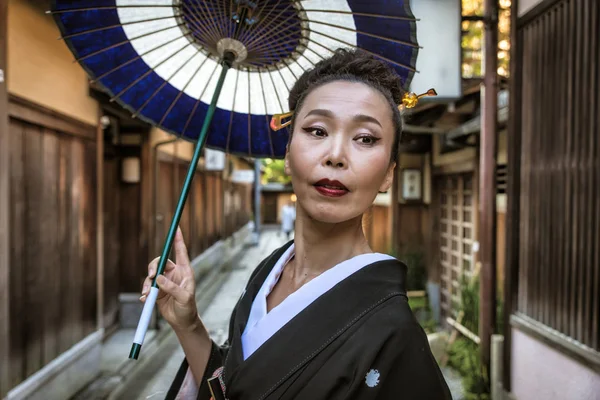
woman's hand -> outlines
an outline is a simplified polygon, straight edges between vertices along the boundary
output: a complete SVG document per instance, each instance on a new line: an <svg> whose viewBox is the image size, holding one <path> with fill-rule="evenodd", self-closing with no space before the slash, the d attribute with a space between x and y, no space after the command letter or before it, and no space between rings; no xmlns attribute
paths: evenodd
<svg viewBox="0 0 600 400"><path fill-rule="evenodd" d="M195 299L195 281L193 271L191 267L185 243L180 229L178 228L174 241L175 263L168 259L163 274L158 276L157 281L159 292L156 303L163 317L171 326L174 330L188 332L198 327L201 323L198 314ZM148 275L143 284L141 301L145 302L151 286L153 277L156 273L160 256L148 264Z"/></svg>

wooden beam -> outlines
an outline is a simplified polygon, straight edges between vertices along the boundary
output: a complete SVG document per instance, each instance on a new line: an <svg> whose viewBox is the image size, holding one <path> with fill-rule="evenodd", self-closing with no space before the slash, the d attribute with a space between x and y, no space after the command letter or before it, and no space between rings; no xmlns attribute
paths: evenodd
<svg viewBox="0 0 600 400"><path fill-rule="evenodd" d="M96 133L96 179L97 183L96 200L96 230L97 262L97 329L104 329L104 296L105 292L104 287L104 131L100 119L102 116L102 111L99 106L98 115L98 121Z"/></svg>
<svg viewBox="0 0 600 400"><path fill-rule="evenodd" d="M9 351L10 347L9 338L10 328L9 301L10 297L9 288L10 276L9 272L10 252L10 181L10 154L8 110L7 67L7 24L8 2L4 1L0 3L0 398L4 398L9 390Z"/></svg>
<svg viewBox="0 0 600 400"><path fill-rule="evenodd" d="M512 327L510 323L510 319L517 306L519 255L520 198L521 134L520 128L521 122L521 99L522 59L521 43L519 39L518 16L519 0L513 0L511 4L511 26L510 41L511 45L510 54L509 124L507 134L507 204L505 234L505 263L504 294L504 316L503 324L504 328L503 371L503 386L509 393L512 389L511 373L512 365L511 350L512 342Z"/></svg>
<svg viewBox="0 0 600 400"><path fill-rule="evenodd" d="M96 140L96 127L67 116L20 97L10 94L8 108L8 115L13 118L25 121L31 124L45 127L63 133L91 140Z"/></svg>
<svg viewBox="0 0 600 400"><path fill-rule="evenodd" d="M482 129L480 141L480 171L479 178L480 194L480 213L479 228L480 258L482 265L480 291L480 305L479 332L481 340L480 348L482 364L489 373L491 357L491 336L495 332L496 312L496 174L497 142L498 96L497 54L498 36L498 0L484 0L484 15L486 19L484 26L485 60L484 87L482 95Z"/></svg>

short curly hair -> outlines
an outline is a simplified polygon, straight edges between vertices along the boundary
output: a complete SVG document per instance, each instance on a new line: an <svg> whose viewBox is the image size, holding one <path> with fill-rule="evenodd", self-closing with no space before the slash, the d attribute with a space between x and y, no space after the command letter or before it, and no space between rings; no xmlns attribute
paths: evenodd
<svg viewBox="0 0 600 400"><path fill-rule="evenodd" d="M292 117L291 132L293 131L295 116L300 110L307 95L320 86L335 81L345 81L363 83L382 93L390 105L395 131L395 137L391 155L391 162L396 162L398 158L398 151L402 130L402 117L397 105L401 103L404 92L401 78L387 63L363 51L356 49L350 50L341 48L336 50L332 56L317 63L314 68L303 73L290 90L288 101L289 109L296 111Z"/></svg>

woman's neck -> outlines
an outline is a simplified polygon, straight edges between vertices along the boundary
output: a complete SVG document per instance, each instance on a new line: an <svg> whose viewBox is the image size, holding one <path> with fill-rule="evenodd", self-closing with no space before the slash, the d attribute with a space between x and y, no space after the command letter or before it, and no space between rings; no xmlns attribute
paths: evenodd
<svg viewBox="0 0 600 400"><path fill-rule="evenodd" d="M310 218L302 208L298 206L294 237L295 255L293 264L296 276L316 276L342 262L358 255L372 252L364 235L362 227L362 216L342 223L335 224L323 223Z"/></svg>

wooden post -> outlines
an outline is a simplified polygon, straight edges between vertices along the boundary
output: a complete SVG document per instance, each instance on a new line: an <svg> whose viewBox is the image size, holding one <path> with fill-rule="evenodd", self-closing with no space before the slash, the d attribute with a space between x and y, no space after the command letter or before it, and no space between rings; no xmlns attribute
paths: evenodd
<svg viewBox="0 0 600 400"><path fill-rule="evenodd" d="M104 327L104 233L104 156L104 133L101 119L103 112L99 106L96 139L96 175L97 179L96 204L96 226L97 266L97 329L103 329Z"/></svg>
<svg viewBox="0 0 600 400"><path fill-rule="evenodd" d="M482 130L480 140L480 200L479 204L480 212L479 230L480 244L480 258L482 265L480 291L480 308L479 335L481 339L481 356L483 365L490 371L491 343L491 337L495 329L496 309L496 173L497 139L497 56L498 30L498 0L484 0L484 23L485 27L484 36L484 80L482 110Z"/></svg>
<svg viewBox="0 0 600 400"><path fill-rule="evenodd" d="M391 211L391 229L390 233L391 241L391 249L393 253L397 256L398 248L398 235L397 231L398 209L398 183L400 167L397 161L394 171L394 176L391 191L392 191L391 196L390 213Z"/></svg>
<svg viewBox="0 0 600 400"><path fill-rule="evenodd" d="M519 248L520 192L521 134L520 130L521 118L520 106L521 100L521 95L520 91L522 75L520 70L522 55L518 40L518 32L517 28L519 0L512 0L511 7L511 32L510 40L511 44L510 57L509 122L507 140L508 153L507 172L508 176L507 183L507 205L505 235L506 235L504 293L504 319L503 324L504 328L503 371L503 386L506 391L511 391L511 344L512 340L510 318L517 305L516 295L518 288Z"/></svg>
<svg viewBox="0 0 600 400"><path fill-rule="evenodd" d="M10 329L9 322L10 276L9 272L10 254L10 165L10 150L9 139L7 73L7 26L8 2L3 0L0 4L0 398L4 398L9 389L9 337Z"/></svg>

